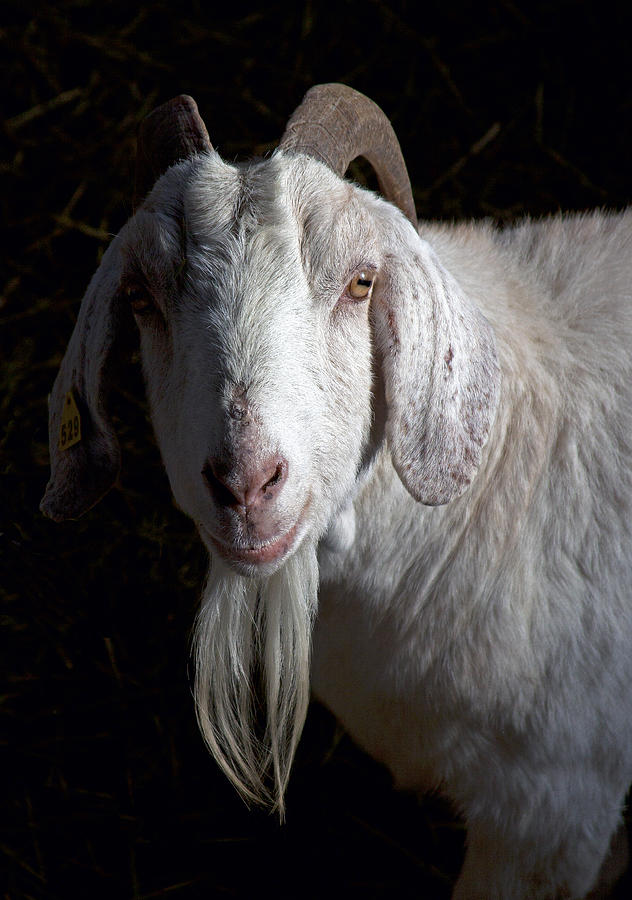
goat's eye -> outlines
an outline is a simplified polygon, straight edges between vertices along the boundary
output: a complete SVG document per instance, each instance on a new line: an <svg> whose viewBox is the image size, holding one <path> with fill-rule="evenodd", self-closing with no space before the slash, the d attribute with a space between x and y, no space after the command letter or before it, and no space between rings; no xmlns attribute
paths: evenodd
<svg viewBox="0 0 632 900"><path fill-rule="evenodd" d="M155 308L153 300L149 291L144 285L137 283L127 285L124 289L123 293L135 315L142 316L152 312Z"/></svg>
<svg viewBox="0 0 632 900"><path fill-rule="evenodd" d="M369 298L372 290L375 278L375 271L368 270L362 270L356 273L347 286L347 292L349 296L355 300L361 301Z"/></svg>

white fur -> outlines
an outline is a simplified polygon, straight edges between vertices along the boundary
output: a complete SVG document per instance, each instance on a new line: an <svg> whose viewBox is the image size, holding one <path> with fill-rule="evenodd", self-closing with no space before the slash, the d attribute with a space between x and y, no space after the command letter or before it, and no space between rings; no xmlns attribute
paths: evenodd
<svg viewBox="0 0 632 900"><path fill-rule="evenodd" d="M132 263L142 268L164 320L139 321L144 369L155 430L176 500L196 523L213 559L195 635L197 705L202 731L223 769L247 798L281 804L306 707L310 636L316 604L316 551L320 574L318 613L313 633L312 686L360 745L389 768L400 787L420 792L438 787L467 817L469 850L454 896L459 900L582 897L591 889L618 822L632 771L632 217L630 213L558 217L499 231L488 225L420 226L420 238L398 210L371 194L349 185L314 160L278 153L269 160L234 168L212 153L172 167L118 238L107 264L117 274ZM270 508L276 535L296 528L291 552L260 566L220 561L212 535L222 528L238 551L252 545L243 522L223 525L200 475L209 456L236 451L256 460L281 453L288 463L288 480ZM342 299L353 272L369 265L379 271L371 305ZM253 419L246 431L227 412L237 390L246 394Z"/></svg>

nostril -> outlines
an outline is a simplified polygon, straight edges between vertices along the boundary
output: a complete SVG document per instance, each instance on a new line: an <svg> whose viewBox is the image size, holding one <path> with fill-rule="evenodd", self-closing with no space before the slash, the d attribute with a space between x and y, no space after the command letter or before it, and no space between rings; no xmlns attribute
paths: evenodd
<svg viewBox="0 0 632 900"><path fill-rule="evenodd" d="M244 500L236 495L231 489L225 481L226 475L219 474L221 470L216 460L211 459L205 465L202 470L202 475L207 484L215 502L220 506L244 505Z"/></svg>
<svg viewBox="0 0 632 900"><path fill-rule="evenodd" d="M263 494L265 494L267 490L279 485L285 479L287 470L287 464L285 460L283 460L278 463L272 476L261 488Z"/></svg>
<svg viewBox="0 0 632 900"><path fill-rule="evenodd" d="M254 507L265 498L268 502L274 497L282 485L287 475L287 461L283 458L275 456L263 460L260 464L249 469L245 474L243 486L243 494L246 507L250 508Z"/></svg>

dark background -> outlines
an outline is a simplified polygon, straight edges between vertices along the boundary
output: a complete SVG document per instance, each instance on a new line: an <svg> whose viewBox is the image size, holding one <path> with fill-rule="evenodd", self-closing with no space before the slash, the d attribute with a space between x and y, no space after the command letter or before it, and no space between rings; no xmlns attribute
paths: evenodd
<svg viewBox="0 0 632 900"><path fill-rule="evenodd" d="M174 509L147 420L136 359L126 368L115 398L125 462L120 485L80 521L56 525L40 516L37 506L48 477L46 397L73 326L83 291L104 249L129 215L137 122L155 105L182 91L195 96L215 145L227 160L270 152L307 87L323 81L343 81L372 96L391 118L403 146L421 218L490 217L502 224L517 217L601 206L620 208L630 199L631 17L620 5L601 2L375 2L226 4L218 11L188 0L140 5L65 0L45 5L4 1L0 15L2 106L0 198L4 228L1 279L0 587L3 600L2 770L7 802L1 846L8 878L3 898L176 898L247 897L270 890L279 898L445 898L461 861L463 830L444 805L433 799L419 809L410 798L392 793L387 774L360 754L321 707L311 711L288 799L287 824L282 828L266 813L246 810L203 749L192 711L188 642L207 560L188 520Z"/></svg>

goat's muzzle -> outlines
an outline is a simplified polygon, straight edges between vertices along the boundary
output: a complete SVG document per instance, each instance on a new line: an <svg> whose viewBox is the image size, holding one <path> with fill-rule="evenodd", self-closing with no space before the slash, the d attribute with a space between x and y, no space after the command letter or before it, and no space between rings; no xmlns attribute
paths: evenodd
<svg viewBox="0 0 632 900"><path fill-rule="evenodd" d="M202 530L215 549L226 561L240 569L246 567L250 571L283 560L295 546L301 533L309 503L309 498L298 516L288 521L287 512L282 512L282 494L288 478L288 461L281 455L274 454L259 458L238 459L219 456L209 458L201 471L215 509L217 527L210 529L205 525Z"/></svg>

